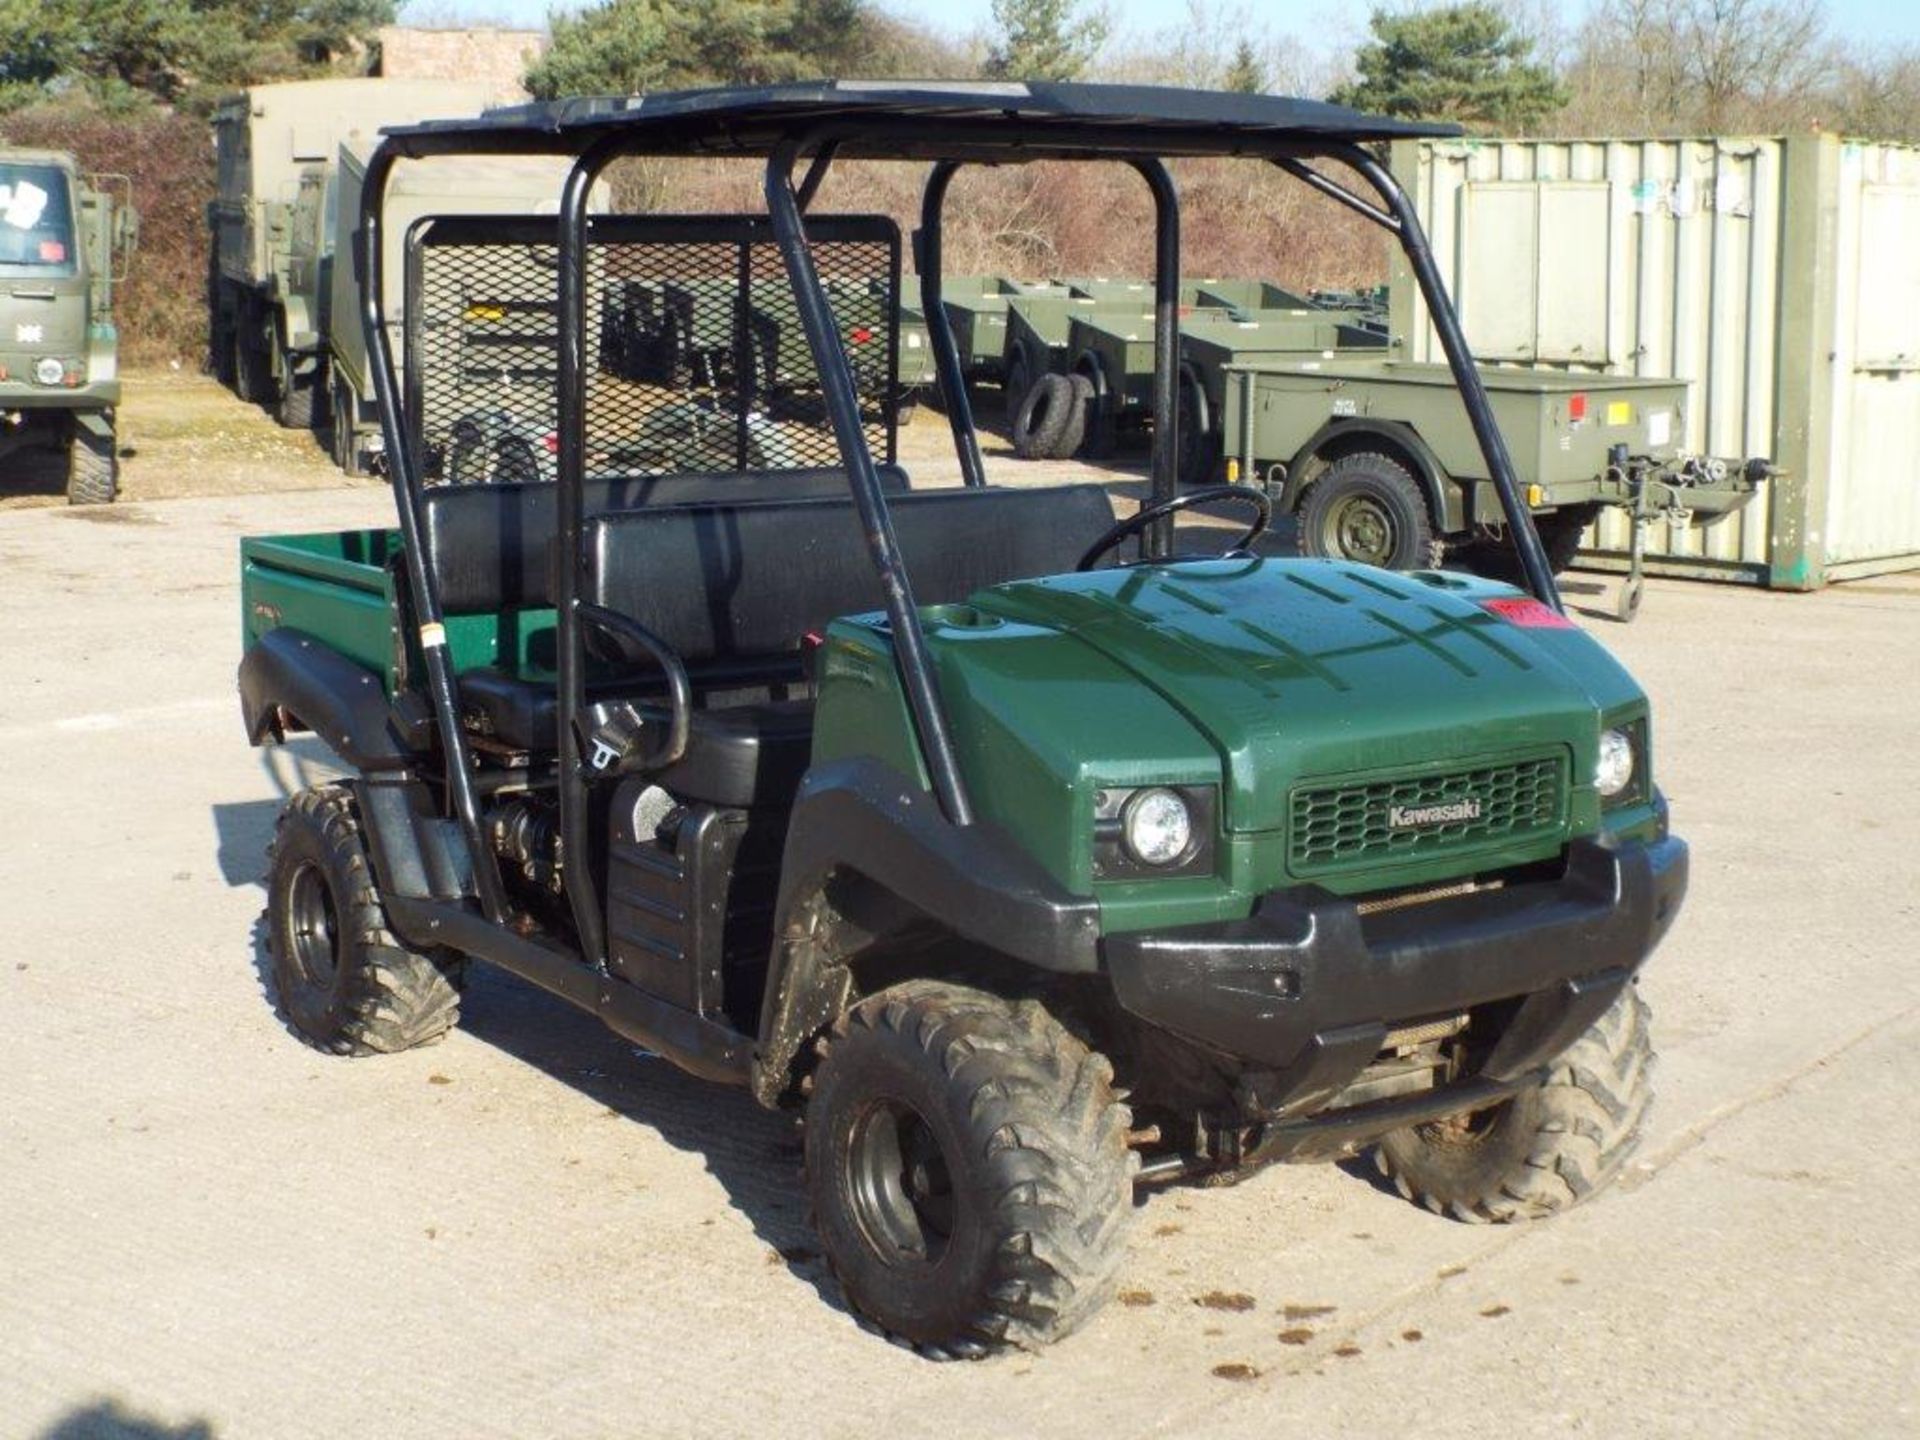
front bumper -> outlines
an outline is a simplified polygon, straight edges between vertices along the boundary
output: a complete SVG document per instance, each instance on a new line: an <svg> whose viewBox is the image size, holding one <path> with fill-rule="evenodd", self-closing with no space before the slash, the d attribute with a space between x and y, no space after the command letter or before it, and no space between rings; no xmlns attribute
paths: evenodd
<svg viewBox="0 0 1920 1440"><path fill-rule="evenodd" d="M1246 920L1106 937L1102 954L1119 1002L1136 1017L1243 1062L1242 1103L1264 1123L1304 1122L1346 1088L1379 1055L1390 1029L1412 1020L1459 1013L1490 1001L1522 1001L1473 1080L1408 1101L1365 1106L1368 1115L1314 1121L1343 1147L1420 1118L1483 1104L1552 1061L1609 1007L1668 930L1685 896L1689 856L1684 841L1664 835L1650 841L1574 841L1561 878L1506 886L1362 916L1354 902L1311 887L1267 895Z"/></svg>

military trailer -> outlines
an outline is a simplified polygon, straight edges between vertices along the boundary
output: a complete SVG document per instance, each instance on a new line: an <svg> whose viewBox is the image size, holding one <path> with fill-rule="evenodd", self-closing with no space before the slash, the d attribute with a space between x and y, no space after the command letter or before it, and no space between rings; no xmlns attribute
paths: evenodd
<svg viewBox="0 0 1920 1440"><path fill-rule="evenodd" d="M384 123L477 115L490 100L487 86L458 82L341 78L255 86L224 101L211 117L218 174L216 199L208 206L210 369L247 401L268 405L283 426L309 429L319 421L325 401L328 336L322 319L331 301L335 238L335 159L341 142L356 133L370 137Z"/></svg>
<svg viewBox="0 0 1920 1440"><path fill-rule="evenodd" d="M961 355L962 371L968 383L1005 383L1005 366L1011 353L1008 333L1010 304L1016 297L1067 297L1070 293L1064 285L994 276L957 276L942 280L942 305Z"/></svg>
<svg viewBox="0 0 1920 1440"><path fill-rule="evenodd" d="M1208 307L1250 312L1310 310L1320 308L1317 301L1265 280L1242 278L1216 278L1194 281L1197 303Z"/></svg>
<svg viewBox="0 0 1920 1440"><path fill-rule="evenodd" d="M1649 697L1565 611L1414 206L1368 145L1453 131L1301 100L1136 87L866 82L653 94L620 109L553 105L389 132L369 171L361 224L377 234L387 158L547 149L573 158L558 229L561 422L552 482L454 486L430 478L385 341L376 242L367 331L388 435L398 527L243 541L242 721L254 744L310 729L345 772L289 799L271 845L265 926L272 991L298 1035L337 1056L406 1050L446 1034L473 963L518 974L663 1059L802 1118L805 1186L826 1259L852 1310L930 1358L1045 1345L1089 1320L1117 1288L1140 1187L1369 1151L1390 1184L1437 1213L1485 1223L1548 1217L1596 1193L1623 1169L1651 1103L1652 1043L1635 976L1681 912L1689 866L1657 783ZM1390 229L1413 266L1481 445L1526 590L1482 578L1257 554L1272 502L1255 486L1176 487L1179 204L1165 155L1275 165ZM1101 485L990 486L940 289L942 213L961 166L1035 161L1128 163L1156 195L1156 439L1148 503L1122 519ZM790 434L805 468L609 473L602 459L652 413L590 363L597 265L667 278L721 246L749 284L768 253L793 287L825 414ZM851 250L898 282L898 233L889 217L806 213L835 159L929 161L918 262L962 486L912 491L894 464L892 427L863 398L820 272L843 273ZM590 218L586 187L618 155L700 156L718 150L764 160L764 213ZM553 234L449 220L414 228L407 263L427 284ZM1229 506L1247 517L1197 554L1174 554L1176 513ZM1315 164L1327 160L1370 189L1366 200ZM739 386L715 413L749 419Z"/></svg>
<svg viewBox="0 0 1920 1440"><path fill-rule="evenodd" d="M137 237L137 219L124 176L83 176L69 153L0 147L0 346L0 460L20 449L45 449L66 457L66 495L72 504L107 504L118 494L118 454L115 414L120 397L112 287L124 278Z"/></svg>
<svg viewBox="0 0 1920 1440"><path fill-rule="evenodd" d="M1386 346L1384 337L1348 321L1346 317L1317 309L1235 310L1197 310L1182 319L1179 403L1180 427L1180 474L1184 485L1204 485L1220 479L1223 416L1229 369L1254 357L1284 355L1330 359L1340 355L1378 352ZM1124 395L1134 414L1145 415L1147 377L1128 375Z"/></svg>
<svg viewBox="0 0 1920 1440"><path fill-rule="evenodd" d="M460 301L417 319L428 353L422 360L452 367L465 382L476 420L497 448L522 431L514 412L527 409L527 391L551 390L557 374L555 314L558 281L550 267L504 267ZM404 314L399 302L404 271L400 262L407 228L429 217L447 215L525 216L553 209L563 166L549 157L492 157L403 167L387 187L389 313ZM327 422L334 459L347 474L356 475L384 464L384 440L361 326L362 288L352 263L332 264L320 318ZM338 197L328 206L333 230L329 255L350 257L369 157L378 137L358 134L343 141L326 179ZM392 336L404 369L410 326L402 326ZM487 443L478 452L468 443L461 458L475 464ZM604 185L596 192L595 205L604 209L609 192Z"/></svg>
<svg viewBox="0 0 1920 1440"><path fill-rule="evenodd" d="M1378 349L1379 340L1326 314L1308 309L1261 311L1227 308L1221 297L1203 285L1196 287L1198 301L1181 315L1180 413L1182 418L1182 483L1204 483L1211 479L1226 356L1241 353L1335 354L1344 349ZM1069 342L1071 373L1085 377L1089 384L1081 389L1088 407L1081 453L1098 460L1111 454L1129 433L1145 431L1150 420L1155 362L1152 312L1118 314L1104 310L1094 316L1075 318Z"/></svg>
<svg viewBox="0 0 1920 1440"><path fill-rule="evenodd" d="M1342 357L1330 360L1267 357L1227 367L1222 426L1234 475L1265 486L1283 513L1298 515L1302 551L1404 570L1434 565L1450 547L1469 564L1502 565L1507 518L1487 465L1457 407L1452 374L1446 365ZM1513 458L1515 474L1553 570L1572 563L1582 532L1604 505L1632 510L1638 531L1653 513L1711 524L1747 503L1770 470L1764 460L1699 458L1682 452L1689 386L1680 380L1479 367L1479 377ZM1641 591L1637 561L1620 601L1620 618L1631 619Z"/></svg>

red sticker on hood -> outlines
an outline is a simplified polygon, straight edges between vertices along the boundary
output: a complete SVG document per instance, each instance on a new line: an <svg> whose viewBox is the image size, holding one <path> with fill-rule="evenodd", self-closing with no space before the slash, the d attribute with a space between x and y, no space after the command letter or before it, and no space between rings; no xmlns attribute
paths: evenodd
<svg viewBox="0 0 1920 1440"><path fill-rule="evenodd" d="M1562 614L1538 600L1530 597L1488 599L1479 602L1483 608L1523 628L1564 629L1576 628L1573 623Z"/></svg>

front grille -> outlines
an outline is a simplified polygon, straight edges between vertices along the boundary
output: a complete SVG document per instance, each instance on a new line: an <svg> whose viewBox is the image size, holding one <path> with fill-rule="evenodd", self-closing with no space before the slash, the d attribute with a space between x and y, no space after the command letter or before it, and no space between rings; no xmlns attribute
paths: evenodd
<svg viewBox="0 0 1920 1440"><path fill-rule="evenodd" d="M1440 774L1357 782L1296 790L1291 801L1289 845L1291 869L1301 875L1382 862L1391 864L1551 835L1564 823L1565 760L1557 755L1543 757Z"/></svg>

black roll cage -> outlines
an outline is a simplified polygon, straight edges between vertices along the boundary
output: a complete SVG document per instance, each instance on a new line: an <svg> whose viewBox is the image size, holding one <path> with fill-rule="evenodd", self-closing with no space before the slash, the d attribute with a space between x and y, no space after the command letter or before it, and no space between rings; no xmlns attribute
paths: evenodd
<svg viewBox="0 0 1920 1440"><path fill-rule="evenodd" d="M362 319L406 557L407 575L452 808L472 854L475 888L485 920L502 927L514 917L484 831L420 509L422 470L403 413L387 328L382 233L383 198L395 162L441 155L536 153L574 155L559 208L558 525L557 625L558 783L563 853L584 858L592 853L583 739L585 632L595 622L582 603L589 196L601 174L617 158L644 154L764 156L767 210L816 366L862 533L882 588L904 695L942 815L954 827L972 825L973 815L903 561L862 424L856 385L808 246L804 214L837 156L930 161L916 249L923 312L966 486L987 483L958 352L942 301L942 217L951 180L962 165L1069 159L1126 163L1144 177L1155 203L1155 360L1150 505L1176 496L1180 202L1162 155L1242 157L1267 161L1396 235L1413 270L1502 505L1528 591L1556 612L1564 609L1503 440L1413 203L1362 141L1391 134L1446 134L1444 127L1398 125L1320 106L1313 125L1196 128L1194 115L1117 121L1113 110L1022 125L1009 110L980 115L977 105L941 116L916 88L914 108L807 120L798 106L788 120L762 91L738 91L739 133L730 130L726 91L667 96L665 112L605 99L501 113L499 120L417 126L388 132L368 162L354 259L362 280ZM583 960L605 977L604 923L590 865L569 866L567 893ZM1380 198L1377 205L1313 166L1315 159L1337 161L1365 179ZM1147 559L1171 553L1171 520L1162 519L1142 539ZM1121 100L1148 92L1216 110L1223 97L1113 89ZM1055 87L1096 98L1105 87Z"/></svg>

